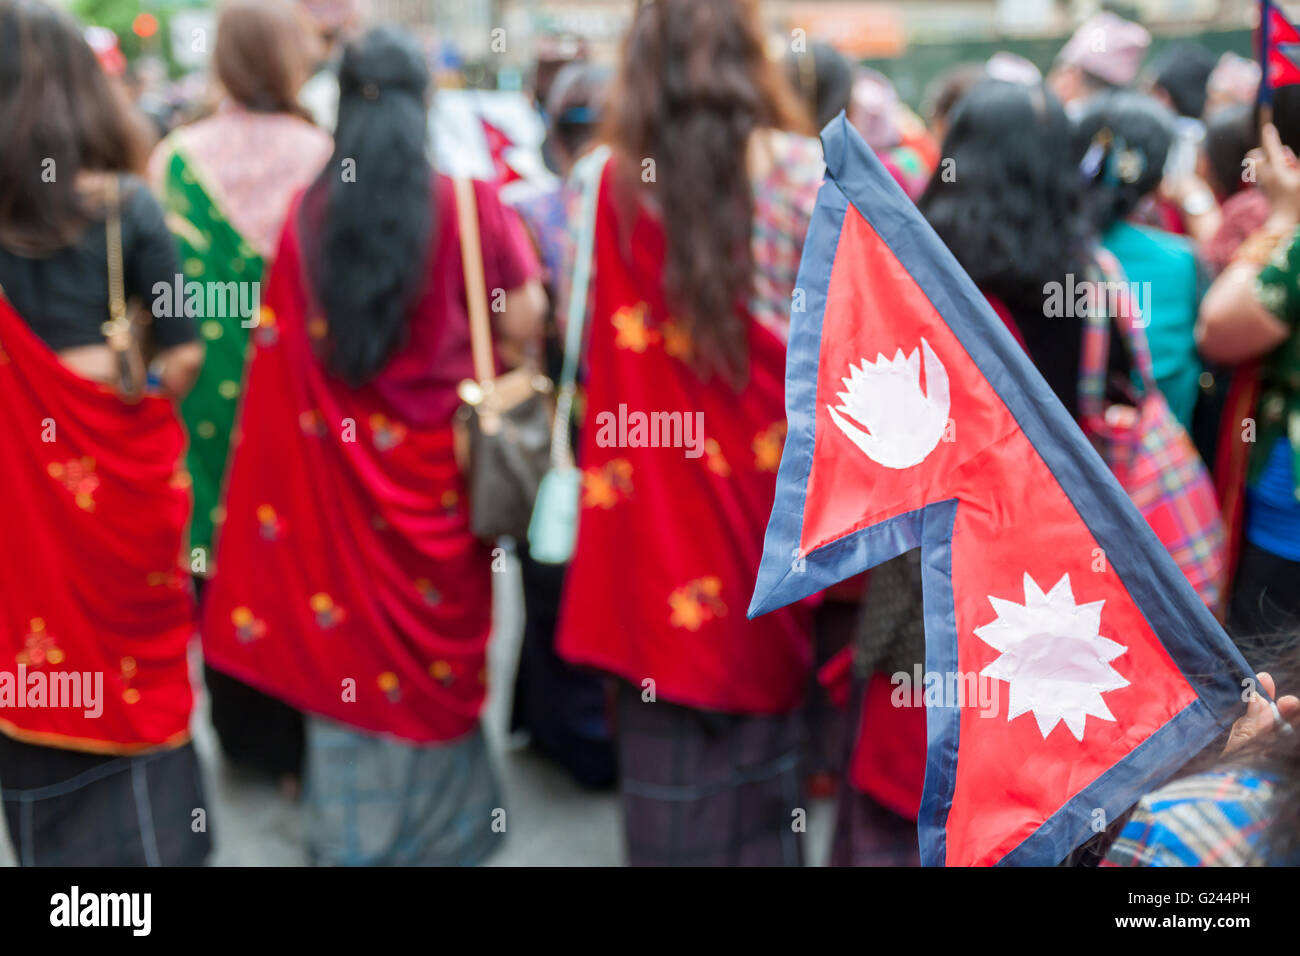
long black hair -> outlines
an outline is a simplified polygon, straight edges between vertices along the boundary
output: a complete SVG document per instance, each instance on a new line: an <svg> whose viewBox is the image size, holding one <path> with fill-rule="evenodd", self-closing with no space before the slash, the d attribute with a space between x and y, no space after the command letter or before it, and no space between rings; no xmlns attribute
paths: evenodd
<svg viewBox="0 0 1300 956"><path fill-rule="evenodd" d="M1077 215L1077 178L1070 151L1069 122L1059 102L1047 89L991 79L978 82L955 107L942 149L944 161L919 200L919 208L978 286L1000 297L1012 311L1042 311L1043 285L1077 269L1085 246L1084 231Z"/></svg>
<svg viewBox="0 0 1300 956"><path fill-rule="evenodd" d="M1095 97L1079 120L1075 137L1075 150L1084 165L1083 175L1087 178L1084 205L1086 217L1098 233L1132 213L1142 199L1152 193L1163 179L1165 163L1174 141L1173 114L1152 96L1132 91L1122 90Z"/></svg>
<svg viewBox="0 0 1300 956"><path fill-rule="evenodd" d="M1034 362L1068 410L1075 412L1082 327L1078 316L1047 317L1045 303L1048 283L1066 284L1070 275L1082 282L1088 262L1088 233L1078 213L1078 177L1070 142L1070 123L1060 103L1046 88L990 79L977 83L955 106L943 145L943 162L917 203L921 211L977 285L1003 302L1013 316Z"/></svg>
<svg viewBox="0 0 1300 956"><path fill-rule="evenodd" d="M327 369L351 385L362 385L375 375L404 340L410 308L422 291L435 216L432 188L433 174L427 154L427 118L428 68L416 43L393 27L372 29L346 46L339 70L339 104L333 156L305 194L301 217L306 273L329 329L323 356Z"/></svg>
<svg viewBox="0 0 1300 956"><path fill-rule="evenodd" d="M777 65L769 60L755 0L658 0L638 5L625 39L615 88L605 114L603 136L619 158L615 197L628 209L644 199L657 203L666 241L663 283L666 301L692 342L691 362L701 379L716 373L738 391L749 375L748 331L743 310L753 287L755 270L752 247L754 204L747 159L751 134L763 129L804 130L808 125L806 113ZM639 174L644 160L653 160L658 173L647 182Z"/></svg>
<svg viewBox="0 0 1300 956"><path fill-rule="evenodd" d="M1211 185L1221 198L1229 197L1243 188L1244 161L1247 153L1258 144L1258 135L1253 108L1246 104L1231 104L1216 111L1206 119L1206 129L1203 149L1208 163Z"/></svg>

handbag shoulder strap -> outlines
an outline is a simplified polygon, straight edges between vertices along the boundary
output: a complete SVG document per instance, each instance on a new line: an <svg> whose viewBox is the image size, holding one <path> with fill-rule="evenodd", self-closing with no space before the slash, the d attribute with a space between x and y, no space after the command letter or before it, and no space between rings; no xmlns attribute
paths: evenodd
<svg viewBox="0 0 1300 956"><path fill-rule="evenodd" d="M1109 354L1110 318L1105 309L1097 307L1095 303L1084 313L1080 357L1080 372L1077 395L1078 412L1081 419L1085 420L1101 416L1104 410L1104 401ZM1094 281L1095 276L1089 276L1088 282Z"/></svg>
<svg viewBox="0 0 1300 956"><path fill-rule="evenodd" d="M582 350L591 276L597 200L602 176L610 154L609 147L601 145L577 161L571 173L572 180L580 191L580 197L573 267L568 292L564 356L551 443L553 467L563 467L569 463L569 424Z"/></svg>
<svg viewBox="0 0 1300 956"><path fill-rule="evenodd" d="M1129 284L1117 260L1106 249L1098 249L1095 254L1095 267L1087 279L1094 284L1092 307L1088 309L1084 317L1078 398L1080 416L1085 419L1104 413L1106 381L1109 366L1110 328L1112 320L1116 323L1128 347L1134 370L1141 381L1144 394L1152 394L1156 389L1150 353L1139 312L1140 304L1133 300Z"/></svg>
<svg viewBox="0 0 1300 956"><path fill-rule="evenodd" d="M116 175L110 174L105 179L104 188L106 211L106 238L108 286L110 321L115 324L126 321L127 314L124 285L120 186Z"/></svg>
<svg viewBox="0 0 1300 956"><path fill-rule="evenodd" d="M574 261L566 313L565 353L560 383L562 387L574 387L581 353L591 274L597 200L602 175L610 153L608 146L600 146L578 161L572 171L573 180L580 190L580 202Z"/></svg>
<svg viewBox="0 0 1300 956"><path fill-rule="evenodd" d="M124 283L122 228L122 207L120 185L117 175L110 173L105 179L103 188L106 211L106 248L109 307L109 319L101 325L101 331L116 360L118 371L118 389L120 397L129 402L136 402L143 394L147 379L144 357L136 333L136 325L127 307Z"/></svg>
<svg viewBox="0 0 1300 956"><path fill-rule="evenodd" d="M468 311L475 378L481 385L495 379L495 362L493 354L476 200L472 180L459 177L453 180Z"/></svg>

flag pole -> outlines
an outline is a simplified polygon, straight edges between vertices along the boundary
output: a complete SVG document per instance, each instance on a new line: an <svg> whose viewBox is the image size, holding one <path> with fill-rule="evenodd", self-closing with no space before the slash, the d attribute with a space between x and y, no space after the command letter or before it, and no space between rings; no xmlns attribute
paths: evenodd
<svg viewBox="0 0 1300 956"><path fill-rule="evenodd" d="M1270 40L1269 33L1271 22L1271 0L1260 0L1259 11L1260 11L1258 57L1261 73L1259 90L1257 95L1258 111L1258 131L1262 134L1263 127L1273 122L1273 91L1271 85L1269 70L1269 48Z"/></svg>

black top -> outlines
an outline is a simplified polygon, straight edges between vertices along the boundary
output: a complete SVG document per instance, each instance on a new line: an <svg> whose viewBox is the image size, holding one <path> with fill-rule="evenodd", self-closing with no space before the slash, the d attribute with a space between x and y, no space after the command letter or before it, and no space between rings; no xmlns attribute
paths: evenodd
<svg viewBox="0 0 1300 956"><path fill-rule="evenodd" d="M31 328L53 351L105 342L100 326L108 319L107 241L103 219L90 224L76 242L42 258L27 257L0 246L0 289ZM173 288L180 269L176 245L165 224L162 209L138 177L126 176L122 178L122 212L123 276L127 301L141 301L150 312L156 283L163 282ZM164 349L194 340L196 331L191 317L151 318L148 336L150 344Z"/></svg>

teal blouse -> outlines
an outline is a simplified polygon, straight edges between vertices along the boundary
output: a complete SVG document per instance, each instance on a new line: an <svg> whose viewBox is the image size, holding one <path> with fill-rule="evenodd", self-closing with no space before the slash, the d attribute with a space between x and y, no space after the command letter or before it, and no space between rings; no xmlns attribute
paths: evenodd
<svg viewBox="0 0 1300 956"><path fill-rule="evenodd" d="M1189 430L1198 394L1202 365L1196 350L1194 331L1203 286L1192 244L1185 238L1160 230L1127 222L1117 222L1102 237L1102 245L1120 261L1145 323L1156 383L1178 421Z"/></svg>

